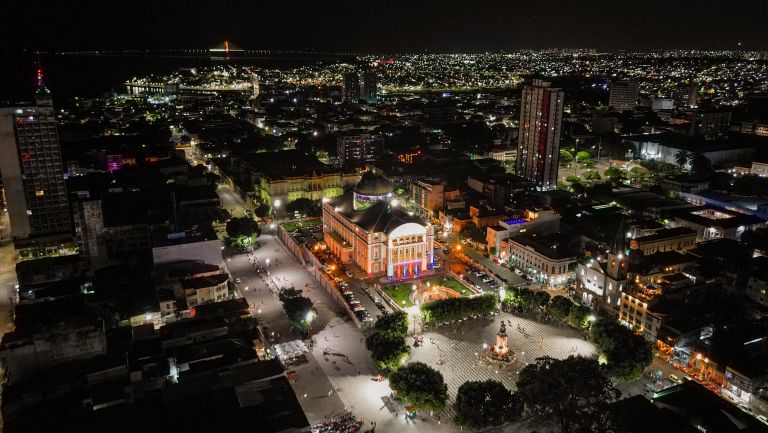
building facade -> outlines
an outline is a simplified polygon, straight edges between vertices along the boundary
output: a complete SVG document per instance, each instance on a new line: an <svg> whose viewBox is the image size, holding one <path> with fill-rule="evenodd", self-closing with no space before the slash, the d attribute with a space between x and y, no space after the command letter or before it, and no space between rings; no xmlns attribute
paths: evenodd
<svg viewBox="0 0 768 433"><path fill-rule="evenodd" d="M339 163L344 166L363 163L376 157L379 145L377 137L367 133L360 133L350 132L348 133L341 133L337 138L337 154L339 159Z"/></svg>
<svg viewBox="0 0 768 433"><path fill-rule="evenodd" d="M559 162L559 153L564 95L562 89L550 87L550 83L542 80L534 80L532 84L524 87L522 94L516 165L516 174L534 182L538 190L548 190L556 188Z"/></svg>
<svg viewBox="0 0 768 433"><path fill-rule="evenodd" d="M434 227L391 203L392 193L392 186L383 176L373 170L365 172L353 192L327 201L323 205L323 223L324 239L328 249L344 263L354 263L369 275L385 275L390 278L401 279L416 277L429 269L434 260Z"/></svg>
<svg viewBox="0 0 768 433"><path fill-rule="evenodd" d="M283 204L293 201L299 198L307 198L313 200L320 200L324 198L331 198L339 196L347 189L351 188L360 178L360 174L338 171L333 172L318 172L300 176L287 176L283 177L263 176L260 181L260 195L263 203L273 203L278 200Z"/></svg>
<svg viewBox="0 0 768 433"><path fill-rule="evenodd" d="M411 197L415 206L416 214L428 221L435 218L437 211L442 207L445 202L445 192L444 183L437 181L428 179L416 180L411 185Z"/></svg>
<svg viewBox="0 0 768 433"><path fill-rule="evenodd" d="M71 227L68 200L65 185L56 122L50 98L37 98L37 106L4 108L0 109L0 163L11 226L11 233L14 239L26 239L33 237L53 235L71 232Z"/></svg>
<svg viewBox="0 0 768 433"><path fill-rule="evenodd" d="M370 104L376 104L378 101L378 77L376 71L370 70L364 73L362 77L362 83L360 91L360 98L364 100Z"/></svg>
<svg viewBox="0 0 768 433"><path fill-rule="evenodd" d="M350 72L343 75L343 101L357 102L360 98L360 82L359 75L355 72Z"/></svg>
<svg viewBox="0 0 768 433"><path fill-rule="evenodd" d="M544 238L536 238L532 236L519 236L508 240L510 261L516 267L533 276L534 280L553 287L564 285L568 279L573 278L576 261L575 256L560 251L548 240Z"/></svg>
<svg viewBox="0 0 768 433"><path fill-rule="evenodd" d="M639 87L639 83L636 81L616 81L611 84L609 99L609 106L618 111L631 111L635 109L638 97Z"/></svg>
<svg viewBox="0 0 768 433"><path fill-rule="evenodd" d="M630 249L641 251L645 255L650 255L657 252L674 251L686 251L696 247L697 232L692 229L685 227L679 227L677 228L663 229L654 234L638 237L630 241Z"/></svg>

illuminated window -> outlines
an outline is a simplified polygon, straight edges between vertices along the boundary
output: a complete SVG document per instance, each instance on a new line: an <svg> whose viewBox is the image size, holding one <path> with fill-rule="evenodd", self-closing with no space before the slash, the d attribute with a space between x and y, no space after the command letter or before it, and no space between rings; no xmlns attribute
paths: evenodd
<svg viewBox="0 0 768 433"><path fill-rule="evenodd" d="M36 190L35 195L38 197L44 196L44 191L42 190Z"/></svg>

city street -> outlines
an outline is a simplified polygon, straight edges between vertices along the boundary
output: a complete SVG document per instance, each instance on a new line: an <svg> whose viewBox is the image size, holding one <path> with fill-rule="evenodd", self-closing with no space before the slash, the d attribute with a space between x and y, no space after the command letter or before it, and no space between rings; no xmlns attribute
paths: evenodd
<svg viewBox="0 0 768 433"><path fill-rule="evenodd" d="M16 253L14 247L13 242L10 238L10 230L9 217L7 212L0 212L0 338L11 329L12 325L11 314L12 316L12 301L16 296L15 282L17 281L15 268L16 260Z"/></svg>

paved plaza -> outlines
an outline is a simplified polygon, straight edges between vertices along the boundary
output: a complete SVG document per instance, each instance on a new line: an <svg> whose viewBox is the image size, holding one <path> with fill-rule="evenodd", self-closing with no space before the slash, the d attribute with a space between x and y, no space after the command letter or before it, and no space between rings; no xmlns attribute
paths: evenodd
<svg viewBox="0 0 768 433"><path fill-rule="evenodd" d="M482 318L467 320L458 324L440 327L431 332L424 333L424 345L420 347L413 347L413 338L408 339L412 352L408 362L420 361L437 369L443 374L449 389L449 398L453 400L460 385L467 381L498 380L505 384L509 389L514 390L518 372L528 363L533 362L537 357L549 356L560 359L573 355L596 357L597 353L593 344L583 338L579 332L569 327L544 324L530 319L503 312L491 318ZM483 354L483 343L492 346L495 342L502 320L507 324L506 328L510 349L514 351L517 360L509 366L496 363L487 363Z"/></svg>

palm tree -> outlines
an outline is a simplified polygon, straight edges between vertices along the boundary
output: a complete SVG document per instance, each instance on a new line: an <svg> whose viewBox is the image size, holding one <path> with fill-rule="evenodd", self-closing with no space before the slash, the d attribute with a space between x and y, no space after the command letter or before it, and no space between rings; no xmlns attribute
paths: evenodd
<svg viewBox="0 0 768 433"><path fill-rule="evenodd" d="M692 157L689 153L683 150L679 150L675 156L675 160L677 164L680 168L684 168L690 161Z"/></svg>

